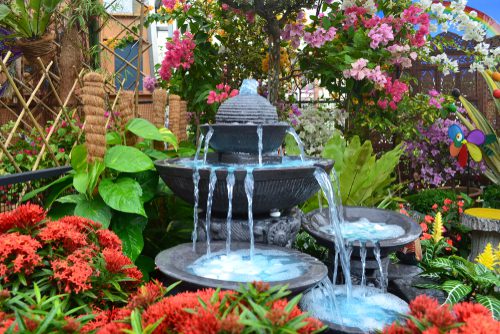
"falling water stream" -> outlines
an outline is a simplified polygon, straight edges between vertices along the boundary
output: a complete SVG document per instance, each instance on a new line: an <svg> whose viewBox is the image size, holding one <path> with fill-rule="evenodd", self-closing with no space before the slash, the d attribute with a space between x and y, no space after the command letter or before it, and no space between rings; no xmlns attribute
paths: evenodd
<svg viewBox="0 0 500 334"><path fill-rule="evenodd" d="M196 164L199 159L199 155L201 151L201 149L205 136L201 133L199 137L198 144L194 159L194 163Z"/></svg>
<svg viewBox="0 0 500 334"><path fill-rule="evenodd" d="M257 128L258 142L258 156L259 166L262 166L262 160L263 142L263 129L261 125L260 124Z"/></svg>
<svg viewBox="0 0 500 334"><path fill-rule="evenodd" d="M287 131L295 140L297 144L300 151L300 157L302 161L305 161L306 158L304 150L304 146L299 136L293 127L290 127Z"/></svg>
<svg viewBox="0 0 500 334"><path fill-rule="evenodd" d="M209 130L206 135L205 140L204 152L203 165L206 165L207 158L208 152L209 144L214 132L214 129L211 127L209 127Z"/></svg>
<svg viewBox="0 0 500 334"><path fill-rule="evenodd" d="M315 177L327 199L328 205L329 203L330 220L332 227L335 232L335 244L338 245L340 260L345 280L347 290L346 292L348 300L350 299L352 287L352 283L349 269L350 267L349 259L342 234L340 223L335 200L333 188L328 173L324 170L320 168L317 168L314 173Z"/></svg>
<svg viewBox="0 0 500 334"><path fill-rule="evenodd" d="M229 255L231 247L231 235L232 229L231 225L232 219L232 209L233 191L235 183L235 176L233 167L228 169L228 174L226 180L228 196L228 204L227 223L227 227L226 250L226 254Z"/></svg>
<svg viewBox="0 0 500 334"><path fill-rule="evenodd" d="M374 245L374 247L373 251L377 262L379 267L380 277L380 288L384 293L386 290L386 285L387 287L385 274L384 272L381 257L380 245L377 241Z"/></svg>
<svg viewBox="0 0 500 334"><path fill-rule="evenodd" d="M206 232L207 248L207 255L210 255L211 251L210 240L211 216L213 198L213 194L215 187L217 181L216 168L212 168L210 171L209 184L209 190L207 200L206 218L205 225Z"/></svg>
<svg viewBox="0 0 500 334"><path fill-rule="evenodd" d="M361 242L360 254L362 266L362 270L361 287L364 292L364 288L366 285L366 274L365 270L366 266L366 257L367 253L366 242Z"/></svg>
<svg viewBox="0 0 500 334"><path fill-rule="evenodd" d="M194 229L192 235L193 247L193 251L195 250L196 246L197 239L198 221L198 217L199 195L199 185L200 177L199 170L196 166L194 169L193 175L194 193L194 211L193 215L194 225Z"/></svg>
<svg viewBox="0 0 500 334"><path fill-rule="evenodd" d="M252 168L247 168L247 173L244 182L245 192L247 197L248 205L248 223L250 239L250 259L253 260L254 250L254 244L253 221L253 199L254 183L253 172Z"/></svg>

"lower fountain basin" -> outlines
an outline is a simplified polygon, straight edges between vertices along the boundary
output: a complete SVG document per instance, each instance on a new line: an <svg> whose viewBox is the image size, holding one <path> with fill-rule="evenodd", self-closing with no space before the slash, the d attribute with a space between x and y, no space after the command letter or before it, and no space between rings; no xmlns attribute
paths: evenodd
<svg viewBox="0 0 500 334"><path fill-rule="evenodd" d="M348 224L359 221L362 218L367 218L370 222L379 223L383 223L389 225L393 225L395 229L401 230L400 235L383 239L375 240L363 240L366 244L368 257L373 257L374 241L378 241L380 245L381 256L385 258L388 254L401 248L405 245L414 241L419 237L422 231L420 227L415 221L408 217L393 211L372 208L360 207L344 207L344 215L345 223ZM302 227L318 241L322 245L332 250L334 249L335 237L332 233L327 233L327 229L330 224L328 207L321 210L316 210L309 213L303 217ZM353 243L353 255L358 257L361 241L355 240ZM361 240L367 236L360 236Z"/></svg>
<svg viewBox="0 0 500 334"><path fill-rule="evenodd" d="M219 162L216 154L210 156L205 166L201 160L195 165L192 159L172 159L156 161L155 165L160 175L170 189L177 195L191 204L195 204L194 193L193 172L195 168L199 169L200 176L199 187L199 208L206 210L210 172L212 168L216 169L217 180L213 196L212 213L221 217L226 217L228 209L228 196L226 179L229 167L234 170L236 183L234 187L233 202L233 216L245 217L248 212L248 204L244 184L248 168L251 168L254 180L253 209L254 216L261 215L268 215L271 210L276 209L283 210L292 208L304 202L318 191L320 187L315 179L314 172L318 167L330 172L334 164L331 160L309 159L303 162L299 157L286 157L280 158L280 163L274 162L260 166L256 165L223 164Z"/></svg>
<svg viewBox="0 0 500 334"><path fill-rule="evenodd" d="M300 303L301 310L308 312L312 316L320 320L329 327L328 333L338 333L352 334L373 333L382 329L393 322L402 319L402 315L408 312L408 304L400 298L372 287L367 287L353 286L352 297L350 303L347 299L345 292L345 286L330 287L326 290L321 290L326 287L321 285L312 289L305 293Z"/></svg>
<svg viewBox="0 0 500 334"><path fill-rule="evenodd" d="M234 265L232 269L223 270L230 264L231 258L219 257L225 254L226 242L214 242L211 246L211 257L207 260L205 243L197 243L194 252L191 244L182 244L159 253L155 260L156 265L165 276L167 283L182 281L181 286L183 290L195 290L208 287L235 290L244 282L261 281L269 282L271 286L288 284L288 288L294 294L300 293L315 285L327 276L327 268L322 262L310 256L297 251L285 248L258 244L255 250L254 261L258 261L257 256L271 256L268 264L249 262L245 267L241 263ZM232 243L230 256L237 257L241 254L249 251L250 243ZM241 276L231 280L212 278L224 276L231 272L241 272ZM211 262L212 267L203 267L207 262ZM286 265L294 263L293 268ZM198 265L197 269L193 269L193 265ZM217 271L212 273L211 268ZM284 277L287 273L289 278ZM214 261L212 257L217 257Z"/></svg>
<svg viewBox="0 0 500 334"><path fill-rule="evenodd" d="M253 124L224 124L202 125L201 130L205 136L211 127L214 131L209 144L216 152L234 152L258 154L258 146L259 140L257 132L258 126L262 127L262 153L272 152L277 150L282 144L290 125L284 123L266 124L261 125Z"/></svg>

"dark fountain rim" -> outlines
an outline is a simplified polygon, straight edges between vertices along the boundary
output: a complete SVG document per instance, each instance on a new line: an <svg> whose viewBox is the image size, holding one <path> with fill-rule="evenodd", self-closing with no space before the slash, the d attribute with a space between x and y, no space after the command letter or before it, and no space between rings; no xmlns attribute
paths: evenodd
<svg viewBox="0 0 500 334"><path fill-rule="evenodd" d="M344 211L350 210L354 210L370 212L378 212L395 217L407 223L406 225L410 227L409 231L399 237L381 240L379 242L381 248L391 248L391 249L400 247L410 243L417 239L421 233L421 228L414 220L409 217L395 211L381 209L377 208L354 206L343 206ZM312 211L303 216L302 227L317 240L325 241L333 245L335 241L333 235L314 229L309 218L318 213L320 209ZM373 248L374 246L373 242L367 240L366 245L367 248ZM353 247L361 247L361 243L358 241L353 241ZM369 216L359 216L362 217L369 218ZM328 210L327 208L322 210Z"/></svg>
<svg viewBox="0 0 500 334"><path fill-rule="evenodd" d="M181 281L191 284L208 288L215 288L219 287L226 290L236 290L246 282L227 281L202 277L190 273L185 270L178 269L179 264L185 269L196 260L205 255L205 247L197 243L197 251L193 251L193 247L192 243L184 243L160 252L155 259L155 263L158 268L163 274L175 279ZM288 289L294 293L302 292L316 285L327 276L328 270L326 266L319 260L307 254L302 253L296 250L276 246L261 244L255 244L255 250L274 250L284 252L301 260L309 266L305 273L293 279L269 282L270 286L283 285L288 285ZM216 241L211 244L212 252L217 252L225 249L226 245L226 241ZM231 245L231 250L250 249L250 244L246 242L233 242ZM162 256L167 258L159 260ZM204 252L199 255L199 251Z"/></svg>
<svg viewBox="0 0 500 334"><path fill-rule="evenodd" d="M255 178L255 176L261 173L281 171L285 170L288 171L296 171L307 170L314 167L319 167L325 170L333 169L334 162L333 160L307 157L307 160L311 161L315 161L313 165L293 166L274 168L270 168L264 164L263 166L257 166L251 168ZM181 171L192 171L195 169L191 166L187 166L176 164L175 163L181 160L186 160L193 161L194 157L180 157L176 158L157 160L154 163L155 167L166 168L172 168ZM217 167L216 172L217 174L222 173L227 173L229 168L233 169L236 175L242 173L246 173L248 167L242 166L240 167L229 164L227 166L221 167ZM213 168L208 165L205 166L201 165L197 170L208 172ZM300 156L286 156L287 159L296 160L301 160ZM208 156L216 156L218 153L212 153Z"/></svg>
<svg viewBox="0 0 500 334"><path fill-rule="evenodd" d="M230 123L232 122L223 123L223 122L211 124L204 124L199 127L203 130L205 134L211 127L214 131L218 128L224 128L222 129L233 128L237 129L246 128L256 128L260 127L265 128L284 128L289 129L291 126L287 123L282 121L280 122L258 123Z"/></svg>

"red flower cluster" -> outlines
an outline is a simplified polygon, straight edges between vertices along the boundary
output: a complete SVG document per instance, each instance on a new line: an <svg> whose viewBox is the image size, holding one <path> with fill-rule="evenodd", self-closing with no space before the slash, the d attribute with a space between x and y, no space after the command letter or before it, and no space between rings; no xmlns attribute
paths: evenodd
<svg viewBox="0 0 500 334"><path fill-rule="evenodd" d="M16 209L12 211L4 213L0 213L0 233L4 233L12 229L16 229L23 230L28 229L35 226L46 218L46 212L39 206L28 203L20 206Z"/></svg>
<svg viewBox="0 0 500 334"><path fill-rule="evenodd" d="M445 333L450 334L483 334L500 333L500 322L493 319L491 312L482 305L466 302L460 303L453 306L453 308L447 305L441 305L434 299L426 295L419 295L410 304L410 316L404 324L394 323L384 329L382 334L441 334Z"/></svg>
<svg viewBox="0 0 500 334"><path fill-rule="evenodd" d="M38 249L41 248L41 244L30 236L22 235L15 231L14 233L0 234L0 276L5 282L9 282L9 276L15 273L22 273L28 275L34 271L35 267L41 264L41 258L37 253Z"/></svg>
<svg viewBox="0 0 500 334"><path fill-rule="evenodd" d="M136 287L142 277L141 273L123 253L120 239L112 231L100 229L102 225L82 217L65 217L56 221L46 221L46 212L38 205L26 204L10 212L0 214L0 279L15 284L15 280L20 279L14 274L23 273L29 281L39 279L30 277L36 268L49 269L41 272L47 273L48 279L56 285L61 293L78 293L95 288L97 293L102 293L101 289L108 289L112 285L108 280L116 278L122 289L129 290ZM104 273L105 279L97 280Z"/></svg>

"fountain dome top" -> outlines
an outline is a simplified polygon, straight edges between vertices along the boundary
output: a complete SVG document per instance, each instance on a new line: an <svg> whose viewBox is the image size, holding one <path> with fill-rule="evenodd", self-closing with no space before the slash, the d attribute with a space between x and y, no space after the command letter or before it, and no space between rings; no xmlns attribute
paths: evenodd
<svg viewBox="0 0 500 334"><path fill-rule="evenodd" d="M276 109L269 101L257 93L258 84L256 80L252 79L245 79L240 89L240 94L227 100L223 103L221 105L216 115L216 123L229 124L271 124L278 123L278 117Z"/></svg>

